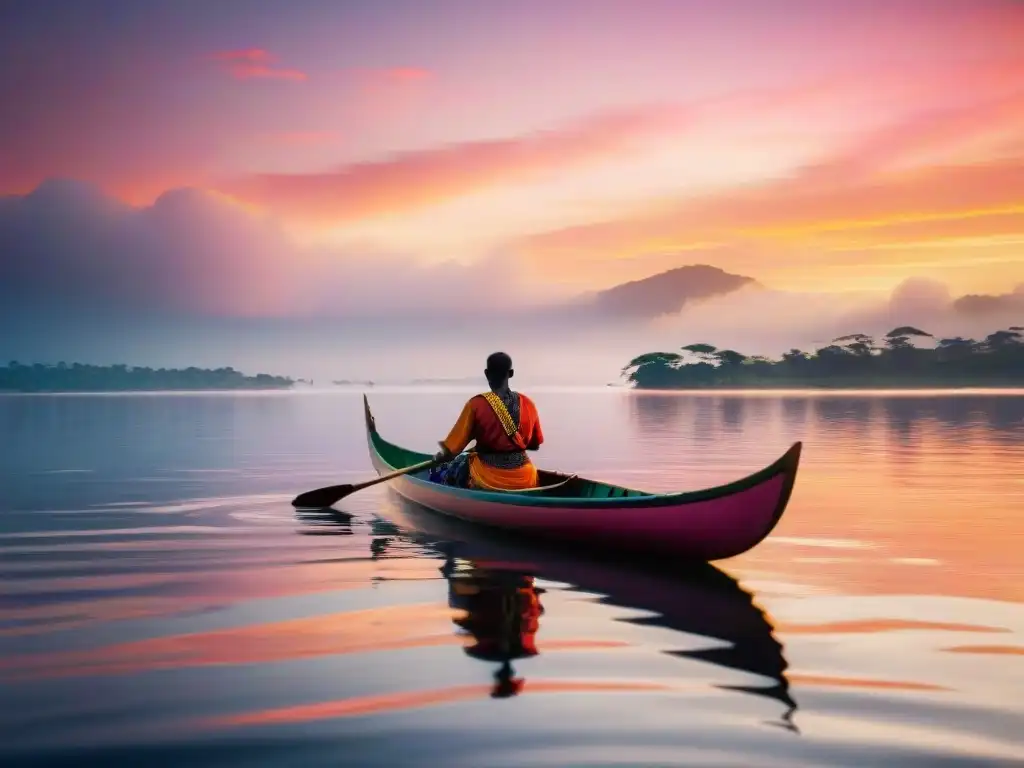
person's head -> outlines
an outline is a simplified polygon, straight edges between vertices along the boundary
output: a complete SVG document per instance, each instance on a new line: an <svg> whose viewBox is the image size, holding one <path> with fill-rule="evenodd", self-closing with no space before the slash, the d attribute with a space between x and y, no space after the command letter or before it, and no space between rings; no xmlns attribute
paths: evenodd
<svg viewBox="0 0 1024 768"><path fill-rule="evenodd" d="M505 385L514 374L511 357L507 354L503 352L497 352L492 354L487 358L486 367L484 373L489 385L493 388L497 388Z"/></svg>

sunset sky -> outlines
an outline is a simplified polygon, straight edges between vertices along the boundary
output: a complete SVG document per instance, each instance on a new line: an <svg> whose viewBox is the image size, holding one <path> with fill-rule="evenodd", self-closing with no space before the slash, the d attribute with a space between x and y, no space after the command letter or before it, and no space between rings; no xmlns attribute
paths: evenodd
<svg viewBox="0 0 1024 768"><path fill-rule="evenodd" d="M1005 294L1024 281L1024 3L999 0L722 0L402 1L93 0L87 3L36 0L4 4L0 29L0 193L25 196L50 177L76 179L143 211L190 200L186 227L214 231L225 210L251 224L250 239L286 245L204 259L188 277L196 284L229 272L248 288L219 292L226 315L288 315L299 305L275 276L286 270L319 274L332 260L372 268L383 261L427 267L451 261L487 267L536 290L592 290L690 263L706 263L748 276L781 291L890 291L910 277L943 281L953 293Z"/></svg>

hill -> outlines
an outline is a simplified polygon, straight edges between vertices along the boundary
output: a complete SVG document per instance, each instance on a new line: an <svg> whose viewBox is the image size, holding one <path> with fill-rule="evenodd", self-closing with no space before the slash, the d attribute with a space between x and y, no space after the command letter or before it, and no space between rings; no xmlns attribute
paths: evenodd
<svg viewBox="0 0 1024 768"><path fill-rule="evenodd" d="M707 265L690 265L677 268L645 278L625 283L581 298L579 306L586 307L600 316L639 319L652 319L661 315L677 313L688 303L732 292L748 286L759 287L759 283L752 278L727 272L721 269Z"/></svg>

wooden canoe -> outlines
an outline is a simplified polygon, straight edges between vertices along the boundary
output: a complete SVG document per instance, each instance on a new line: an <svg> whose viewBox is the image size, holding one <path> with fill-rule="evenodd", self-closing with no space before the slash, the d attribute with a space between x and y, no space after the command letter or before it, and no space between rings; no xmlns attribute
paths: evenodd
<svg viewBox="0 0 1024 768"><path fill-rule="evenodd" d="M794 484L802 446L797 441L781 458L758 472L728 484L702 490L664 494L656 494L551 471L539 470L540 486L554 486L525 493L484 491L446 486L430 481L425 471L392 479L391 487L402 496L429 509L467 521L586 547L664 556L704 562L734 557L754 547L770 534L786 509ZM372 463L379 476L430 459L430 455L402 448L381 438L367 400L364 395L367 440Z"/></svg>

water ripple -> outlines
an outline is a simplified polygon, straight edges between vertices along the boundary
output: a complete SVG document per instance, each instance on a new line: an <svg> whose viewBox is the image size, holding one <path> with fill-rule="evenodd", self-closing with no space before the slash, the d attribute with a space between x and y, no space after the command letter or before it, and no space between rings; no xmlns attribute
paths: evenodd
<svg viewBox="0 0 1024 768"><path fill-rule="evenodd" d="M381 487L354 495L333 512L294 512L287 501L299 490L368 476L358 397L217 397L198 404L187 398L35 398L31 409L0 400L0 421L23 450L0 457L5 496L0 514L0 752L5 764L178 764L539 765L1012 765L1024 762L1020 728L1024 682L1023 483L1011 469L1024 453L1024 398L843 395L620 396L540 393L535 398L545 414L545 462L654 490L694 488L734 479L772 459L793 439L805 440L805 458L789 512L766 544L716 570L686 573L582 560L470 532L403 504ZM435 392L430 409L402 394L379 395L378 423L399 441L430 448L459 398Z"/></svg>

